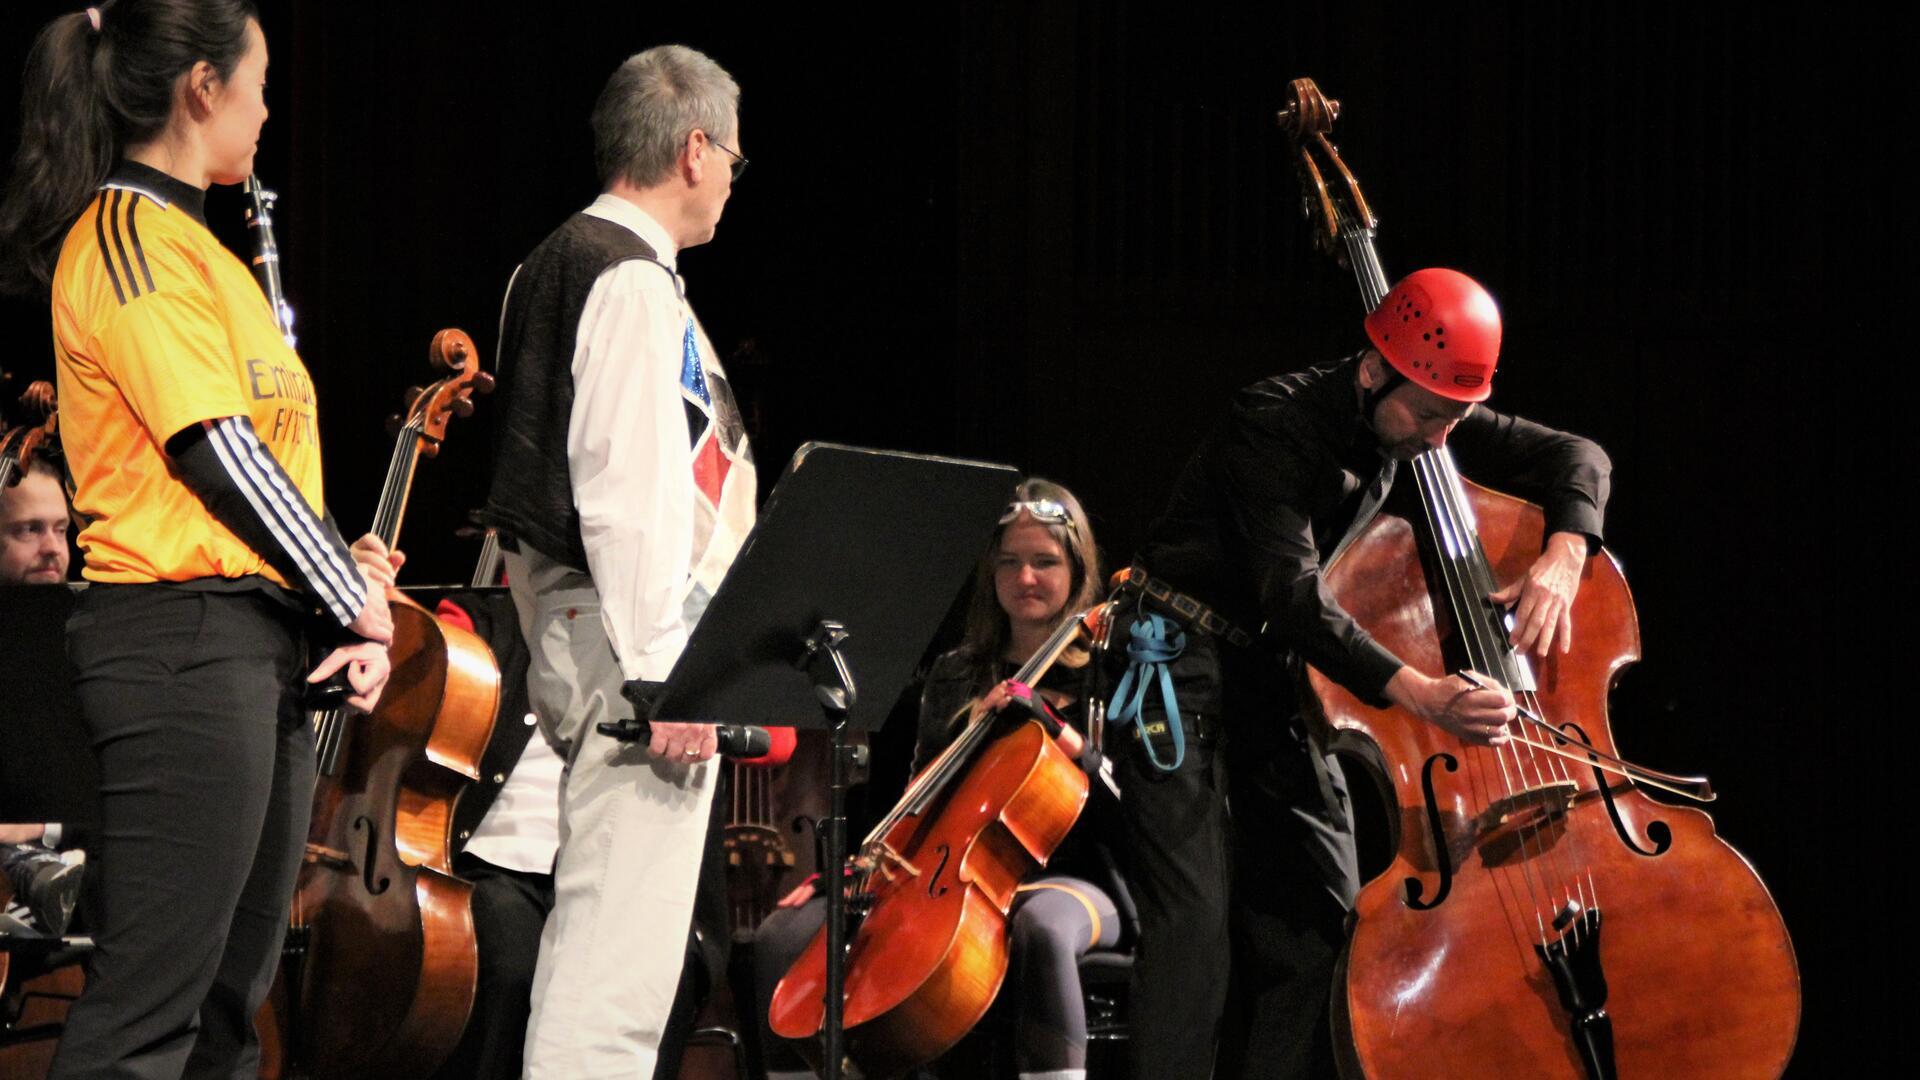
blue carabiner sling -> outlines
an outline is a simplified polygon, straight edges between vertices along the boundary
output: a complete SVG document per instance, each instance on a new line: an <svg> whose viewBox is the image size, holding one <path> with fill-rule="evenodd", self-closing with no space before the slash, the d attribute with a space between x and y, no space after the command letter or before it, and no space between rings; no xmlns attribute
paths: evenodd
<svg viewBox="0 0 1920 1080"><path fill-rule="evenodd" d="M1187 635L1170 620L1158 613L1146 613L1132 623L1127 651L1131 663L1117 687L1109 707L1110 721L1117 729L1140 721L1140 736L1150 764L1162 772L1176 771L1183 761L1185 747L1184 732L1168 665L1184 653ZM1174 745L1174 758L1170 764L1160 761L1141 715L1142 707L1149 685L1157 677L1168 726Z"/></svg>

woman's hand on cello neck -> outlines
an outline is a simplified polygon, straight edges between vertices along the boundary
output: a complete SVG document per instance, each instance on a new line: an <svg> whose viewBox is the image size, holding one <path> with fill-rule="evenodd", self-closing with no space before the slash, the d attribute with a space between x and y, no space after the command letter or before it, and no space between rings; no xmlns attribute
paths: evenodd
<svg viewBox="0 0 1920 1080"><path fill-rule="evenodd" d="M367 578L385 588L396 587L397 574L406 560L406 556L396 549L390 550L377 534L369 532L354 542L350 548L350 553Z"/></svg>
<svg viewBox="0 0 1920 1080"><path fill-rule="evenodd" d="M978 707L979 712L1001 712L1011 703L1021 699L1024 707L1024 695L1017 695L1012 680L1004 680L992 688L980 701ZM1060 721L1054 739L1059 748L1071 758L1078 760L1085 746L1083 737L1071 724ZM1030 691L1035 699L1045 700L1054 709L1063 708L1071 704L1071 700L1059 695L1041 691Z"/></svg>

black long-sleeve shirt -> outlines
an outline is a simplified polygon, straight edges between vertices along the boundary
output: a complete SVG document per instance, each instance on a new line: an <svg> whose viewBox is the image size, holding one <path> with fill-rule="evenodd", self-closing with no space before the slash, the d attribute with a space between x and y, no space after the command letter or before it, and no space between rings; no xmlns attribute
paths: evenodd
<svg viewBox="0 0 1920 1080"><path fill-rule="evenodd" d="M1319 568L1347 532L1385 459L1363 413L1355 373L1358 357L1262 380L1236 393L1225 419L1205 439L1178 479L1166 513L1151 527L1139 560L1153 575L1200 599L1249 631L1266 625L1266 640L1299 656L1351 691L1376 704L1402 662L1358 626L1325 590ZM1453 430L1448 441L1464 476L1541 504L1547 531L1583 533L1598 550L1612 465L1603 450L1591 441L1477 405Z"/></svg>
<svg viewBox="0 0 1920 1080"><path fill-rule="evenodd" d="M958 737L965 725L955 723L957 711L1001 680L1014 676L1017 666L1004 660L993 664L985 679L978 663L964 651L956 650L940 655L928 674L922 696L917 738L912 769L916 776ZM1114 868L1116 863L1108 847L1120 834L1119 808L1098 780L1090 784L1089 798L1080 819L1049 860L1046 872L1079 877L1107 890L1124 911L1130 909ZM1058 710L1065 721L1084 733L1086 710L1086 671L1055 663L1041 679L1037 688L1066 695L1071 701ZM1089 758L1083 756L1082 767L1089 767Z"/></svg>

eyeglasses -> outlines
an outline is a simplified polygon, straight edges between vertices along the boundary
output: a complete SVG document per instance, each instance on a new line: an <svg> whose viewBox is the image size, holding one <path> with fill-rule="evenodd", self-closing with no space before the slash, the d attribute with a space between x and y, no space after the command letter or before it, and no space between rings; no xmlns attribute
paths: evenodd
<svg viewBox="0 0 1920 1080"><path fill-rule="evenodd" d="M1035 520L1042 523L1063 525L1077 533L1077 525L1062 502L1051 499L1014 501L1008 505L999 519L999 524L1004 525L1015 521L1023 511Z"/></svg>
<svg viewBox="0 0 1920 1080"><path fill-rule="evenodd" d="M748 159L737 152L709 136L708 142L728 154L734 159L730 165L732 178L736 180L740 177L748 163Z"/></svg>

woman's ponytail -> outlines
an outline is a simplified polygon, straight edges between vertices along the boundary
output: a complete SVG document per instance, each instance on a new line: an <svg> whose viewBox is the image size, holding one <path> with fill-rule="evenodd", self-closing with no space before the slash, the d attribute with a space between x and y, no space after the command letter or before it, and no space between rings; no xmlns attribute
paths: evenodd
<svg viewBox="0 0 1920 1080"><path fill-rule="evenodd" d="M116 146L101 73L110 58L105 34L94 31L88 13L77 12L54 19L42 29L29 52L23 78L20 140L4 196L0 198L0 289L10 293L45 294L61 240L115 162Z"/></svg>
<svg viewBox="0 0 1920 1080"><path fill-rule="evenodd" d="M172 116L175 83L201 59L210 63L222 79L229 78L247 48L246 24L258 18L250 0L104 0L90 9L54 18L39 34L30 50L23 78L20 140L0 203L0 292L46 296L63 238L117 160L129 150L160 137Z"/></svg>

